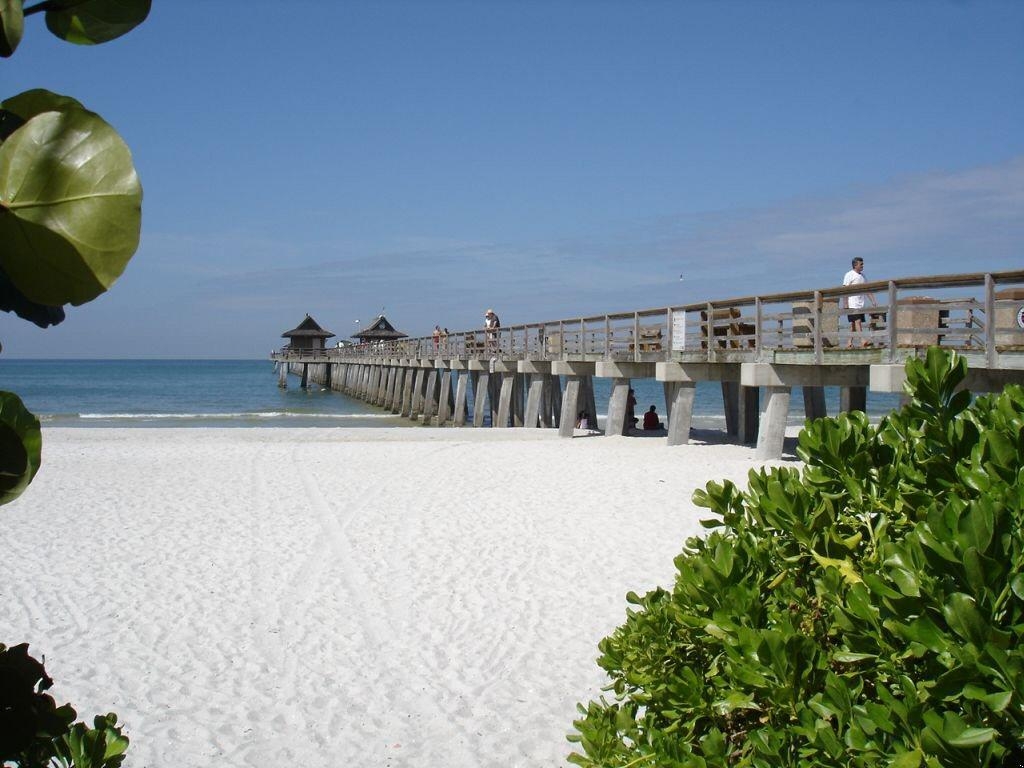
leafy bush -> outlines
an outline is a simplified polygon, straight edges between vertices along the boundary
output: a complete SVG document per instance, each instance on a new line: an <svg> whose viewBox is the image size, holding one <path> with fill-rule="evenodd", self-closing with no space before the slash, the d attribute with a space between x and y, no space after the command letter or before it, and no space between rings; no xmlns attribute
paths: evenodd
<svg viewBox="0 0 1024 768"><path fill-rule="evenodd" d="M675 561L678 573L672 592L659 588L641 597L630 592L626 623L600 643L599 664L610 674L612 696L583 706L570 739L582 748L569 759L579 766L858 766L1019 766L1024 733L1024 391L1018 385L976 400L959 388L967 372L964 360L935 348L907 365L909 404L872 427L861 412L810 422L798 438L802 469L784 467L750 471L748 489L711 482L693 500L715 513L707 538L691 538Z"/></svg>
<svg viewBox="0 0 1024 768"><path fill-rule="evenodd" d="M81 723L72 725L77 713L70 705L57 706L53 698L46 692L54 683L46 674L43 664L28 655L28 644L7 648L0 643L0 765L12 764L26 768L74 767L79 768L118 768L122 763L129 741L117 725L117 717L113 713L95 718L93 729Z"/></svg>

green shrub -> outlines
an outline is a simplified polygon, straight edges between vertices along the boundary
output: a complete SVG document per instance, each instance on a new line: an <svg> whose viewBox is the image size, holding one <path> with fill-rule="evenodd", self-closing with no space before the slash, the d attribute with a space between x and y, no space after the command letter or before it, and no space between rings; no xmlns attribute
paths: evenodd
<svg viewBox="0 0 1024 768"><path fill-rule="evenodd" d="M116 768L122 764L129 741L122 733L114 713L95 717L92 729L81 723L73 723L77 713L68 703L58 707L55 701L47 692L54 682L46 674L43 664L29 656L27 643L8 648L0 643L0 764L31 768Z"/></svg>
<svg viewBox="0 0 1024 768"><path fill-rule="evenodd" d="M715 514L708 537L690 539L675 561L678 573L672 592L660 588L640 597L630 592L626 622L600 644L599 663L611 677L607 697L582 707L571 738L582 749L569 758L579 766L894 766L1019 766L1024 732L1024 407L1024 390L1017 386L975 400L959 387L967 372L964 360L936 349L907 365L909 404L872 427L861 412L810 422L798 438L802 469L784 467L750 471L748 489L711 482L693 500Z"/></svg>

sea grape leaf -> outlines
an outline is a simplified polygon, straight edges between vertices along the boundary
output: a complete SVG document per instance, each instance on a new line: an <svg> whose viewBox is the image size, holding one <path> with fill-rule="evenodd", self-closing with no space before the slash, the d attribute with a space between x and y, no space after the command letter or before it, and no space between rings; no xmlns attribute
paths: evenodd
<svg viewBox="0 0 1024 768"><path fill-rule="evenodd" d="M22 293L32 301L46 305L83 304L112 286L137 248L141 223L142 190L127 146L113 128L94 113L67 104L63 110L37 113L0 145L0 265Z"/></svg>
<svg viewBox="0 0 1024 768"><path fill-rule="evenodd" d="M150 12L151 0L50 0L46 14L46 25L52 34L73 44L88 45L103 43L117 38L127 33L143 22Z"/></svg>
<svg viewBox="0 0 1024 768"><path fill-rule="evenodd" d="M37 88L25 91L15 96L5 99L0 105L3 109L20 117L22 121L26 121L39 114L50 111L63 111L69 109L86 109L80 102L72 97L55 93L45 89Z"/></svg>
<svg viewBox="0 0 1024 768"><path fill-rule="evenodd" d="M40 467L42 438L38 419L26 409L20 398L16 394L8 392L0 392L0 505L13 501L25 490L34 477Z"/></svg>
<svg viewBox="0 0 1024 768"><path fill-rule="evenodd" d="M0 57L6 58L11 56L19 44L23 34L24 22L22 0L0 0Z"/></svg>
<svg viewBox="0 0 1024 768"><path fill-rule="evenodd" d="M27 320L43 328L58 324L65 319L65 313L63 307L57 306L48 306L31 301L12 283L5 273L0 269L0 310L9 312L13 312L23 319Z"/></svg>

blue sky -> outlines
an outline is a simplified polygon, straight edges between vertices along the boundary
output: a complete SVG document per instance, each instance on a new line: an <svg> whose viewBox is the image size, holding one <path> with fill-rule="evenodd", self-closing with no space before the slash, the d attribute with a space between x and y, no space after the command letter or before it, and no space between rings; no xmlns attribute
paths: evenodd
<svg viewBox="0 0 1024 768"><path fill-rule="evenodd" d="M866 258L868 279L1024 267L1024 2L680 2L628 0L518 1L155 0L148 22L118 41L91 49L67 45L48 35L39 16L29 18L23 44L0 68L0 99L37 86L74 96L115 125L131 147L145 190L142 244L124 275L106 295L70 312L65 324L44 332L10 315L0 316L5 355L21 357L264 357L308 311L329 330L346 337L384 310L395 325L411 334L481 327L483 310L494 307L505 325L837 284L854 254Z"/></svg>

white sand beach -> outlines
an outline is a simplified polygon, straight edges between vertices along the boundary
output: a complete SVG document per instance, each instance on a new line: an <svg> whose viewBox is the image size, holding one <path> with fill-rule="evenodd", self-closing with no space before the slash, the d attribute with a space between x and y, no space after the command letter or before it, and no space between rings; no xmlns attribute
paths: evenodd
<svg viewBox="0 0 1024 768"><path fill-rule="evenodd" d="M708 513L693 506L690 495L709 480L729 478L743 485L755 462L752 447L703 443L667 449L663 439L595 437L562 441L552 430L375 429L45 429L43 467L24 497L2 509L6 555L0 560L1 641L10 644L28 641L35 656L44 656L58 702L70 701L84 718L109 710L120 713L132 742L126 765L141 768L196 766L550 766L564 763L576 703L598 696L606 678L595 662L598 642L625 618L625 593L673 583L673 558Z"/></svg>

